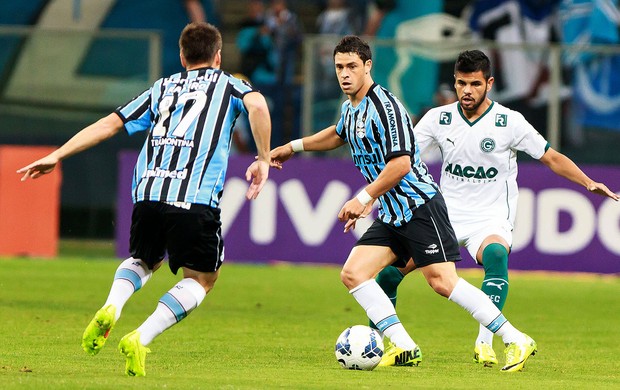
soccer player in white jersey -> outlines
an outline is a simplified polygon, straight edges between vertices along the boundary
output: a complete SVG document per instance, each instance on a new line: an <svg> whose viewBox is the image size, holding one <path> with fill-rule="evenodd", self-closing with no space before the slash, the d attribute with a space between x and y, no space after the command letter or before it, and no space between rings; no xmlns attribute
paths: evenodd
<svg viewBox="0 0 620 390"><path fill-rule="evenodd" d="M322 151L348 145L354 163L368 183L367 187L343 205L338 217L342 221L346 221L345 230L354 227L355 222L377 198L381 206L379 216L352 249L341 271L341 280L380 331L394 342L395 347L384 355L380 365L418 365L422 359L420 349L402 325L391 302L374 280L375 275L384 268L402 259L406 262L411 257L430 285L436 292L465 309L483 326L502 337L510 351L504 371L517 371L536 350L537 346L533 339L516 329L487 298L484 293L456 275L455 262L460 260L457 241L449 220L444 200L436 184L428 173L414 140L412 121L400 101L386 89L373 82L370 72L372 67L371 51L368 44L356 36L345 36L335 48L333 54L336 73L341 89L349 98L343 103L339 123L310 136L295 140L271 151L272 166L281 169L283 164L297 152L307 150Z"/></svg>
<svg viewBox="0 0 620 390"><path fill-rule="evenodd" d="M88 354L95 355L101 350L129 298L148 282L154 272L160 267L167 251L170 270L176 274L179 268L183 269L183 279L161 297L155 310L137 329L120 339L119 350L126 358L125 373L131 376L144 376L146 355L150 350L146 346L157 336L184 318L202 302L217 280L224 256L219 204L226 171L234 122L241 112L247 113L259 156L247 169L246 177L251 183L246 194L247 199L256 199L268 177L271 122L265 98L247 83L234 77L220 69L222 40L220 32L212 25L203 22L188 24L182 32L179 41L181 63L186 70L155 81L153 86L105 117L83 129L62 146L51 154L19 170L23 175L22 180L39 177L52 171L59 161L95 145L125 130L130 134L146 132L146 140L134 169L132 193L134 203L130 240L130 257L118 265L107 300L85 329L82 339L82 347Z"/></svg>
<svg viewBox="0 0 620 390"><path fill-rule="evenodd" d="M485 274L482 289L499 309L503 309L508 293L508 255L511 249L513 224L515 219L518 194L516 152L521 151L540 161L557 174L585 187L589 191L618 200L618 195L610 191L604 184L593 181L567 157L551 148L547 142L520 113L507 108L486 97L494 82L488 57L478 50L460 52L454 68L455 86L458 102L434 108L427 112L415 127L414 133L421 152L430 147L438 147L442 157L441 189L447 204L449 216L460 245L465 247L474 260L484 268ZM474 349L474 361L489 367L499 363L492 347L493 334L481 325ZM395 305L397 287L403 277L415 267L412 261L404 268L389 267L377 276L378 282Z"/></svg>

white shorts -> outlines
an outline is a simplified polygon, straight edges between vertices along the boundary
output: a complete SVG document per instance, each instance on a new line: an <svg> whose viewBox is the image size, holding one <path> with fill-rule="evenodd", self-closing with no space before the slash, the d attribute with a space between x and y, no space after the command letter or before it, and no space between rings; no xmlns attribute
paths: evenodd
<svg viewBox="0 0 620 390"><path fill-rule="evenodd" d="M497 235L501 237L511 246L513 238L512 233L513 228L511 224L508 220L501 220L485 219L475 220L470 218L465 222L454 221L451 217L451 222L460 246L465 247L476 263L476 255L483 241L491 235Z"/></svg>

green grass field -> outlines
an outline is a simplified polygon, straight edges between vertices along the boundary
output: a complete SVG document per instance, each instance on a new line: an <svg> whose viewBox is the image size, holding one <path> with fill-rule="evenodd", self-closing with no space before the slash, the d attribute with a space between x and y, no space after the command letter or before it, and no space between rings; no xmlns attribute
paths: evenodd
<svg viewBox="0 0 620 390"><path fill-rule="evenodd" d="M124 376L124 357L115 349L121 337L139 325L153 311L157 299L179 279L163 267L127 305L105 348L95 357L86 355L80 348L81 334L94 313L104 302L118 261L106 256L107 247L81 258L76 250L66 245L58 260L0 259L0 388L65 389L83 388L252 389L280 388L301 389L451 388L510 389L579 389L620 388L620 314L619 309L620 279L609 277L512 273L511 294L505 313L512 322L537 340L540 352L530 360L524 372L507 374L495 369L485 369L472 363L473 342L477 333L477 324L466 312L433 292L418 273L409 276L401 287L398 306L399 316L423 351L424 361L419 367L395 368L378 368L371 372L341 370L335 359L333 349L336 338L346 326L366 323L365 314L340 283L338 267L276 265L272 266L226 263L216 286L200 307L186 319L157 338L150 346L152 353L147 356L147 377L133 378ZM477 286L481 281L481 272L463 271L461 275ZM495 347L502 364L504 351L497 339Z"/></svg>

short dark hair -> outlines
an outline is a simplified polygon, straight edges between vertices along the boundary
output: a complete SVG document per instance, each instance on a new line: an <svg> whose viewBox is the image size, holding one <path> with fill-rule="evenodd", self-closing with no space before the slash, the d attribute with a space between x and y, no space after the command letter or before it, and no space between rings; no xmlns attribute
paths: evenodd
<svg viewBox="0 0 620 390"><path fill-rule="evenodd" d="M473 73L481 70L486 81L491 77L491 66L489 58L480 50L467 50L469 51L464 51L459 54L455 63L454 70L455 75L457 72L464 73Z"/></svg>
<svg viewBox="0 0 620 390"><path fill-rule="evenodd" d="M196 64L213 61L217 52L222 49L222 38L218 29L214 26L208 23L202 22L194 22L186 25L181 34L179 41L179 46L186 61L190 64Z"/></svg>
<svg viewBox="0 0 620 390"><path fill-rule="evenodd" d="M372 55L370 47L367 43L357 36L353 35L347 35L341 39L335 48L333 54L333 58L338 53L353 53L357 54L364 63L367 61L372 59Z"/></svg>

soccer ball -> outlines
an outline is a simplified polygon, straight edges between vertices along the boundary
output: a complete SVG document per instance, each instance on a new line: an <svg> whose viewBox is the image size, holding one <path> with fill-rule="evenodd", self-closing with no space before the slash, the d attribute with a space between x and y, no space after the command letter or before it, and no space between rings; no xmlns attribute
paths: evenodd
<svg viewBox="0 0 620 390"><path fill-rule="evenodd" d="M335 354L337 360L343 368L354 370L373 370L379 363L383 355L383 341L378 331L367 326L361 325L354 325L344 330L337 339L335 347Z"/></svg>

